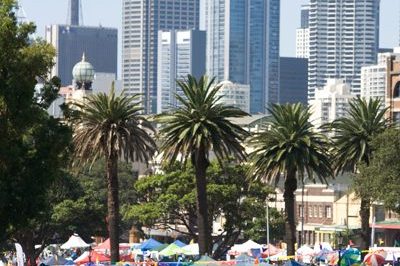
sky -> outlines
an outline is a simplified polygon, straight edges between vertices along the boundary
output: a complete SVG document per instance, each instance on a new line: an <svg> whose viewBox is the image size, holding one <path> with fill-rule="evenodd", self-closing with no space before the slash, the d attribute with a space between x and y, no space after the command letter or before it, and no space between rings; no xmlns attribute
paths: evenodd
<svg viewBox="0 0 400 266"><path fill-rule="evenodd" d="M64 24L67 22L68 8L68 0L19 0L20 4L24 9L27 20L35 22L37 26L37 36L44 37L44 33L45 25L52 24ZM119 29L119 39L122 22L122 0L81 0L83 8L83 24L89 26L96 26L101 25L105 27L115 27ZM295 56L295 30L300 24L300 6L307 3L307 0L281 0L280 51L281 56ZM391 48L398 45L400 33L399 27L400 23L400 0L381 0L380 25L380 48ZM121 41L118 46L121 47Z"/></svg>

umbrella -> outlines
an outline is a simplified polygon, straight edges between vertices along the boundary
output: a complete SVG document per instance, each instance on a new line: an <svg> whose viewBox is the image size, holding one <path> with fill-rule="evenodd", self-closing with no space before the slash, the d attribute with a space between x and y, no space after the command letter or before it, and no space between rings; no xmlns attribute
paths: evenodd
<svg viewBox="0 0 400 266"><path fill-rule="evenodd" d="M188 244L186 244L183 242L179 240L175 240L173 243L180 247L183 247L187 245Z"/></svg>
<svg viewBox="0 0 400 266"><path fill-rule="evenodd" d="M83 248L91 246L85 242L82 238L80 238L78 234L73 234L69 239L67 242L62 245L61 244L61 249L66 249L79 248Z"/></svg>
<svg viewBox="0 0 400 266"><path fill-rule="evenodd" d="M354 248L350 248L346 250L345 250L340 260L340 266L346 266L357 265L361 263L361 253L358 249Z"/></svg>
<svg viewBox="0 0 400 266"><path fill-rule="evenodd" d="M370 253L366 255L364 259L364 263L370 266L379 266L385 263L385 257L384 257L381 255L374 253Z"/></svg>
<svg viewBox="0 0 400 266"><path fill-rule="evenodd" d="M161 243L156 240L152 238L151 238L147 240L142 243L139 248L140 249L143 251L150 250L152 250L156 248L161 245L163 244Z"/></svg>
<svg viewBox="0 0 400 266"><path fill-rule="evenodd" d="M51 256L49 257L43 261L41 263L48 266L57 265L69 265L71 264L71 260L68 260L62 257L58 256ZM73 262L72 263L73 265Z"/></svg>
<svg viewBox="0 0 400 266"><path fill-rule="evenodd" d="M197 243L195 244L190 244L182 248L184 256L185 255L190 255L192 256L199 255L199 247Z"/></svg>
<svg viewBox="0 0 400 266"><path fill-rule="evenodd" d="M110 261L110 257L103 254L99 253L94 250L91 250L90 253L87 251L74 261L77 264L83 264L89 262L89 256L91 262L108 262ZM90 257L89 255L90 254Z"/></svg>
<svg viewBox="0 0 400 266"><path fill-rule="evenodd" d="M173 243L169 245L164 249L160 252L159 253L160 255L165 256L172 256L178 254L183 254L184 252L179 246L174 243Z"/></svg>

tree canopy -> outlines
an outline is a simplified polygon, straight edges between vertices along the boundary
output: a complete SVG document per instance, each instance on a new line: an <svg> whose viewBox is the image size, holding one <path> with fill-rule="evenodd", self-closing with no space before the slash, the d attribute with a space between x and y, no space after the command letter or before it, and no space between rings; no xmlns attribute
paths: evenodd
<svg viewBox="0 0 400 266"><path fill-rule="evenodd" d="M262 227L265 223L265 201L268 196L272 198L274 192L272 188L267 186L259 181L249 181L246 177L246 170L244 166L235 164L224 163L222 167L217 163L213 162L207 172L207 179L209 223L211 229L212 223L223 215L224 224L214 241L219 247L216 252L215 256L221 255L229 246L234 244L242 234L257 240L265 239L266 231ZM165 174L157 174L140 179L136 182L135 187L138 194L138 200L136 204L125 206L123 213L125 220L139 221L144 225L154 228L165 228L185 236L188 240L196 238L197 229L196 220L196 190L195 176L193 167L184 168L181 164L178 163L164 167ZM282 239L284 223L283 216L271 207L271 231L271 239Z"/></svg>

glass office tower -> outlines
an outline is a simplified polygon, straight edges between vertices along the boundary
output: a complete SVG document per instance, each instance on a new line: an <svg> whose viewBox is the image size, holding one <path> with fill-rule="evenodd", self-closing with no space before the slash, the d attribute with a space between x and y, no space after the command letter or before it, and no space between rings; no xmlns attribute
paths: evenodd
<svg viewBox="0 0 400 266"><path fill-rule="evenodd" d="M280 0L206 0L207 58L206 62L207 68L207 73L212 76L216 76L218 81L228 80L235 83L246 84L250 84L250 113L265 113L269 103L274 103L278 102L279 96L279 36Z"/></svg>

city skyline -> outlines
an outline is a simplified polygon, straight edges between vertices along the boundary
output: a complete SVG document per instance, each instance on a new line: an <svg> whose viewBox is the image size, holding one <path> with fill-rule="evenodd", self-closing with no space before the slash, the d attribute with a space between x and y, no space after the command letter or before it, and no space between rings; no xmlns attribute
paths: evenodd
<svg viewBox="0 0 400 266"><path fill-rule="evenodd" d="M52 24L66 24L67 20L68 0L34 0L19 0L26 14L27 19L34 22L37 26L37 36L44 38L45 32L45 25ZM117 1L101 0L83 0L83 25L92 26L96 26L101 25L107 27L117 27L120 33L122 25L122 0ZM280 52L282 56L295 56L296 40L296 30L300 25L300 6L309 2L306 0L281 0ZM400 1L386 0L381 0L380 33L380 47L391 48L399 44L399 23ZM121 48L120 37L119 38L119 48ZM52 12L45 12L52 9ZM119 61L122 56L119 55ZM288 17L292 19L287 20Z"/></svg>

